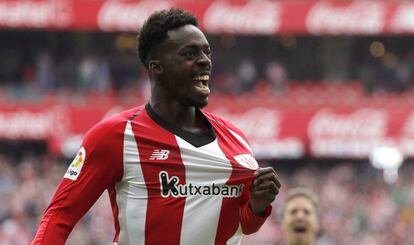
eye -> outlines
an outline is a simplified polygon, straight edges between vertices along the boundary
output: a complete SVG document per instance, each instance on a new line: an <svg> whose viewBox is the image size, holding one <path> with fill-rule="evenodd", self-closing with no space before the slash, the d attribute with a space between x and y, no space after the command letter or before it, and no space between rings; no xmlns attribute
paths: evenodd
<svg viewBox="0 0 414 245"><path fill-rule="evenodd" d="M188 50L186 51L182 54L186 57L184 58L190 59L194 58L196 56L196 52L193 50Z"/></svg>

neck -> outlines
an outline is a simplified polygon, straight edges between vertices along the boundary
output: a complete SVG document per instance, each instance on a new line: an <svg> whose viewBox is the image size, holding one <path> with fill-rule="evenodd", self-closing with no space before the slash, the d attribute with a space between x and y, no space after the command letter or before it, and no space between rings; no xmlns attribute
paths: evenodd
<svg viewBox="0 0 414 245"><path fill-rule="evenodd" d="M150 100L150 104L152 108L159 116L168 121L178 126L190 126L194 124L195 118L195 107L187 106L182 105L182 104L175 101L171 101L167 102L163 101L155 100L151 98Z"/></svg>
<svg viewBox="0 0 414 245"><path fill-rule="evenodd" d="M180 102L176 100L171 100L164 97L151 96L150 103L151 107L157 115L174 125L184 130L195 133L205 130L208 126L203 122L202 118L197 117L196 108L193 106L184 105Z"/></svg>

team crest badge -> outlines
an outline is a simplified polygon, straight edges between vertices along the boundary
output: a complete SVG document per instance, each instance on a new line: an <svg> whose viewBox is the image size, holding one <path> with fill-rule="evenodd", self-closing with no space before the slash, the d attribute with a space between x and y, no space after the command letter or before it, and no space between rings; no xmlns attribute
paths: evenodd
<svg viewBox="0 0 414 245"><path fill-rule="evenodd" d="M254 157L250 154L243 154L235 156L234 155L234 159L241 165L247 168L254 170L258 169L258 164Z"/></svg>

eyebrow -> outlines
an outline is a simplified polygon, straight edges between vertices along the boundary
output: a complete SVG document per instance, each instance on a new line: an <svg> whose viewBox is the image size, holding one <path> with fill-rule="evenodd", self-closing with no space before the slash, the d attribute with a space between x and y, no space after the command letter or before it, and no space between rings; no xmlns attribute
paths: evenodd
<svg viewBox="0 0 414 245"><path fill-rule="evenodd" d="M200 45L194 44L187 44L187 45L180 47L180 51L182 49L191 48L196 49L200 48ZM209 44L205 44L204 46L204 43L201 47L202 49L206 48L210 49L210 45Z"/></svg>

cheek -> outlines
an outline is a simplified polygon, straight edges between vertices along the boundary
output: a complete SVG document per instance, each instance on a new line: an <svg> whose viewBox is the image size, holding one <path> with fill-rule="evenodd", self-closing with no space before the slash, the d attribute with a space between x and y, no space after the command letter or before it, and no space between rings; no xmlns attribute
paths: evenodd
<svg viewBox="0 0 414 245"><path fill-rule="evenodd" d="M319 229L319 225L317 220L318 219L314 218L311 220L311 224L314 230L318 230Z"/></svg>
<svg viewBox="0 0 414 245"><path fill-rule="evenodd" d="M167 82L166 86L169 90L173 90L180 91L185 90L185 84L189 82L187 81L189 80L188 75L186 77L186 73L181 70L175 69L166 69L163 75L163 80Z"/></svg>
<svg viewBox="0 0 414 245"><path fill-rule="evenodd" d="M180 67L174 70L172 76L177 79L176 80L178 86L182 86L186 85L191 82L192 78L192 74L190 69L187 68L189 67L184 66L180 66Z"/></svg>
<svg viewBox="0 0 414 245"><path fill-rule="evenodd" d="M289 218L285 220L283 224L284 228L287 230L293 230L293 226L294 220L293 218Z"/></svg>

